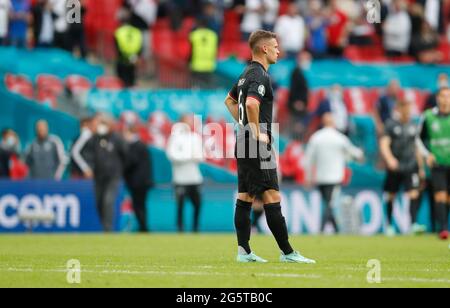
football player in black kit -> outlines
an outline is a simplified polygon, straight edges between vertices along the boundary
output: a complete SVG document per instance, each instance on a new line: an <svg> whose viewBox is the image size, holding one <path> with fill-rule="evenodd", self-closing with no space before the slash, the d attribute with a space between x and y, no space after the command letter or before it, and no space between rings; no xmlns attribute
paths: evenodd
<svg viewBox="0 0 450 308"><path fill-rule="evenodd" d="M252 60L230 92L226 99L225 104L234 118L239 124L236 147L236 155L238 166L238 185L239 192L235 214L235 225L238 242L238 252L237 261L245 263L250 262L259 262L263 263L268 262L257 256L250 248L251 221L250 217L252 204L256 197L262 198L268 225L276 240L281 251L280 261L295 263L315 263L315 261L304 257L292 248L289 242L287 226L281 210L281 198L278 183L277 168L274 155L271 146L273 140L271 132L274 94L268 71L269 66L276 63L280 53L275 33L259 30L251 34L249 42L252 53Z"/></svg>

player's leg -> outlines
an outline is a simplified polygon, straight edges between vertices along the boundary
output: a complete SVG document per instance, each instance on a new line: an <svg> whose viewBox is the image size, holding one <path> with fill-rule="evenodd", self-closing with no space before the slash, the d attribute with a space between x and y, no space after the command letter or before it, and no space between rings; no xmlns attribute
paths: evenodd
<svg viewBox="0 0 450 308"><path fill-rule="evenodd" d="M420 234L426 232L426 226L418 224L417 219L418 212L420 207L420 180L418 172L412 172L405 180L404 187L405 185L405 191L407 191L408 198L410 203L410 214L412 229L413 234Z"/></svg>
<svg viewBox="0 0 450 308"><path fill-rule="evenodd" d="M385 232L387 236L395 236L395 229L393 226L393 216L394 202L397 195L400 189L401 179L401 175L396 172L388 172L386 178L384 186L384 191L386 195L386 225Z"/></svg>
<svg viewBox="0 0 450 308"><path fill-rule="evenodd" d="M255 198L248 193L244 192L239 192L238 199L236 203L235 218L235 226L238 242L238 250L237 261L243 263L251 263L253 262L264 263L268 262L264 259L259 257L251 250L249 242L250 242L251 228L251 208ZM239 189L243 190L242 185Z"/></svg>
<svg viewBox="0 0 450 308"><path fill-rule="evenodd" d="M193 218L193 230L196 234L199 230L199 224L201 208L201 202L200 187L199 185L196 185L189 187L189 192L188 194L192 204L193 204L194 209Z"/></svg>
<svg viewBox="0 0 450 308"><path fill-rule="evenodd" d="M249 244L250 240L251 230L251 210L254 197L251 197L248 193L240 192L237 199L234 220L235 227L237 235L239 249L241 254L245 253L249 255L252 251Z"/></svg>
<svg viewBox="0 0 450 308"><path fill-rule="evenodd" d="M139 232L148 232L147 222L146 205L148 189L146 187L142 188L136 188L130 189L130 193L132 198L132 203L135 214L138 221L139 227Z"/></svg>
<svg viewBox="0 0 450 308"><path fill-rule="evenodd" d="M435 212L438 225L437 229L439 233L440 238L444 240L448 238L448 216L447 209L449 198L447 190L448 190L448 185L447 173L445 169L437 167L432 170L433 187L435 191L435 196L434 194L435 202Z"/></svg>
<svg viewBox="0 0 450 308"><path fill-rule="evenodd" d="M276 240L279 247L282 252L280 259L282 262L299 263L315 263L315 261L304 257L298 252L294 250L291 246L289 242L289 236L286 222L281 210L281 196L279 191L272 189L264 192L263 195L264 208L268 225L270 229Z"/></svg>
<svg viewBox="0 0 450 308"><path fill-rule="evenodd" d="M178 232L183 232L184 230L183 218L184 208L184 201L186 192L186 188L182 186L176 186L175 189L176 196L177 210L177 224Z"/></svg>
<svg viewBox="0 0 450 308"><path fill-rule="evenodd" d="M324 232L325 227L328 222L331 222L336 232L338 233L338 227L335 219L333 213L332 205L332 201L335 197L338 187L335 185L320 185L319 190L321 194L323 202L324 202L325 206L323 214L322 219L321 231Z"/></svg>

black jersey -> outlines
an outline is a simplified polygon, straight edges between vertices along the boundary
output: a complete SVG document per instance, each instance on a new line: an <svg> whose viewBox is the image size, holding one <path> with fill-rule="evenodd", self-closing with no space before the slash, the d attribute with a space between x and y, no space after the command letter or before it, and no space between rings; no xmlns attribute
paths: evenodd
<svg viewBox="0 0 450 308"><path fill-rule="evenodd" d="M272 137L271 130L273 115L273 102L274 96L271 79L263 65L258 62L252 61L247 67L239 79L239 80L233 87L229 94L239 105L239 120L240 128L238 134L238 139L247 135L244 128L249 124L246 109L246 102L247 98L253 98L260 102L260 112L259 117L260 131L267 134Z"/></svg>
<svg viewBox="0 0 450 308"><path fill-rule="evenodd" d="M413 122L406 123L402 123L397 120L391 119L386 122L385 133L386 136L390 137L391 141L391 149L393 156L400 162L399 171L406 172L410 172L416 170L418 167L416 152L416 139L418 132L417 124L416 126Z"/></svg>

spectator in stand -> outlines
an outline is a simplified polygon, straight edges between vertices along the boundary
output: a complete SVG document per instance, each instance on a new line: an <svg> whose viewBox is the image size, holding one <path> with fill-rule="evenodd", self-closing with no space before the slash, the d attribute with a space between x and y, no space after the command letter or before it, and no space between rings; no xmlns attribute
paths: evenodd
<svg viewBox="0 0 450 308"><path fill-rule="evenodd" d="M275 32L278 36L281 49L285 54L288 59L296 59L301 51L304 49L306 29L305 28L305 23L303 18L300 14L297 7L296 3L290 3L287 14L279 17L276 23L275 28Z"/></svg>
<svg viewBox="0 0 450 308"><path fill-rule="evenodd" d="M359 14L356 14L352 19L350 27L349 36L349 44L353 45L362 46L368 46L373 44L373 36L375 33L375 28L373 24L371 24L367 21L367 17L364 10L360 4L357 8Z"/></svg>
<svg viewBox="0 0 450 308"><path fill-rule="evenodd" d="M147 198L149 190L153 185L152 167L149 149L139 138L138 126L137 123L127 123L124 132L124 138L128 146L128 153L126 161L124 175L127 187L131 195L133 207L135 214L139 224L139 232L148 232L149 230L147 222Z"/></svg>
<svg viewBox="0 0 450 308"><path fill-rule="evenodd" d="M19 179L23 179L27 176L28 170L25 164L19 160L20 146L20 141L15 131L11 129L7 128L2 131L0 147L0 178L6 178L14 180Z"/></svg>
<svg viewBox="0 0 450 308"><path fill-rule="evenodd" d="M324 115L329 113L332 116L334 125L338 131L348 136L350 129L349 112L347 107L344 101L343 92L343 88L339 85L335 85L329 90L327 97L319 105L315 113L315 116L320 119L322 119Z"/></svg>
<svg viewBox="0 0 450 308"><path fill-rule="evenodd" d="M189 39L191 44L191 53L190 66L193 82L195 87L208 88L214 87L214 74L216 69L219 40L217 33L207 27L204 19L198 20L196 29L190 33Z"/></svg>
<svg viewBox="0 0 450 308"><path fill-rule="evenodd" d="M151 29L156 21L157 15L157 0L127 0L126 4L131 12L130 21L130 25L138 29L142 32L143 40L143 55L145 59L149 59L152 55L152 33Z"/></svg>
<svg viewBox="0 0 450 308"><path fill-rule="evenodd" d="M49 130L48 123L44 120L39 120L36 124L36 132L37 138L27 149L25 153L25 161L30 170L30 176L32 179L51 180L61 180L63 176L67 163L67 158L64 150L64 146L59 137L53 135L49 135Z"/></svg>
<svg viewBox="0 0 450 308"><path fill-rule="evenodd" d="M264 13L263 16L263 28L264 30L273 32L274 30L275 24L277 20L280 6L280 1L278 0L263 0Z"/></svg>
<svg viewBox="0 0 450 308"><path fill-rule="evenodd" d="M348 17L339 9L337 0L330 0L330 7L328 27L327 29L328 35L328 54L333 57L342 57L344 49L348 45L349 26L348 21Z"/></svg>
<svg viewBox="0 0 450 308"><path fill-rule="evenodd" d="M413 36L418 33L422 30L422 25L425 19L423 6L418 3L414 3L409 6L408 7L408 12L410 17L411 23L411 36Z"/></svg>
<svg viewBox="0 0 450 308"><path fill-rule="evenodd" d="M86 146L87 159L84 163L89 165L91 170L93 170L95 187L96 202L97 208L101 223L105 232L112 232L114 229L114 222L115 214L114 207L117 197L120 183L123 176L124 168L126 163L127 151L126 145L122 137L117 134L113 131L113 123L112 119L105 115L97 115L98 124L96 133L88 142Z"/></svg>
<svg viewBox="0 0 450 308"><path fill-rule="evenodd" d="M7 44L8 32L9 15L10 15L12 7L11 0L0 0L0 46L4 46Z"/></svg>
<svg viewBox="0 0 450 308"><path fill-rule="evenodd" d="M85 18L87 11L86 4L85 0L80 0L80 23L75 22L68 25L68 46L69 50L73 53L78 49L79 55L84 59L87 55L87 48L85 34Z"/></svg>
<svg viewBox="0 0 450 308"><path fill-rule="evenodd" d="M221 18L218 13L218 9L215 5L215 1L209 0L205 2L205 3L202 10L202 17L205 21L208 28L212 30L220 37L221 35L223 24L223 17Z"/></svg>
<svg viewBox="0 0 450 308"><path fill-rule="evenodd" d="M310 3L310 15L306 17L306 22L309 33L308 49L311 53L315 59L320 59L326 57L328 47L327 42L327 30L328 22L323 12L322 4L320 0L312 0Z"/></svg>
<svg viewBox="0 0 450 308"><path fill-rule="evenodd" d="M6 129L2 131L2 138L0 146L0 179L3 178L9 178L10 176L10 161L12 153L11 147L15 145L14 144L15 140L8 136L10 129Z"/></svg>
<svg viewBox="0 0 450 308"><path fill-rule="evenodd" d="M67 1L65 0L49 0L53 11L54 21L54 27L55 31L54 38L54 46L61 49L65 50L69 50L70 45L69 41L68 32L67 11L67 5L66 7Z"/></svg>
<svg viewBox="0 0 450 308"><path fill-rule="evenodd" d="M41 48L48 48L53 46L54 42L55 29L54 28L54 18L51 4L50 0L39 0L33 7L32 11L33 19L33 31L35 46Z"/></svg>
<svg viewBox="0 0 450 308"><path fill-rule="evenodd" d="M10 15L9 32L9 41L11 45L20 48L25 48L27 44L27 32L28 26L30 22L31 16L31 8L29 0L12 0L12 11Z"/></svg>
<svg viewBox="0 0 450 308"><path fill-rule="evenodd" d="M89 154L87 150L86 145L95 133L97 124L97 120L94 116L93 118L86 118L81 121L81 131L80 135L76 140L72 148L71 155L72 167L71 174L73 178L82 178L89 179L93 178L93 172L91 168L87 163L90 159L86 156Z"/></svg>
<svg viewBox="0 0 450 308"><path fill-rule="evenodd" d="M449 78L447 74L446 73L442 73L438 75L437 86L437 91L432 94L427 98L426 103L424 109L424 111L437 107L437 96L440 90L446 88L450 86L449 82Z"/></svg>
<svg viewBox="0 0 450 308"><path fill-rule="evenodd" d="M241 25L242 41L248 41L250 34L257 30L261 29L263 25L262 16L263 18L264 9L263 0L245 0L245 6L238 6L237 9L240 14L243 14Z"/></svg>
<svg viewBox="0 0 450 308"><path fill-rule="evenodd" d="M396 106L399 99L401 89L400 84L398 80L391 80L384 94L380 98L376 106L374 116L377 128L378 135L381 136L383 135L385 130L384 125L388 120L393 118L395 106Z"/></svg>
<svg viewBox="0 0 450 308"><path fill-rule="evenodd" d="M192 131L193 124L190 116L183 116L180 123L176 124L173 128L171 136L168 143L167 151L168 159L172 162L173 182L176 196L176 200L178 209L177 220L178 231L183 233L184 229L183 217L184 207L184 202L186 198L190 199L194 207L193 228L194 232L199 232L199 225L201 206L201 195L200 191L203 181L203 177L200 170L199 165L203 160L203 149L201 137L196 133Z"/></svg>
<svg viewBox="0 0 450 308"><path fill-rule="evenodd" d="M435 64L441 62L443 58L441 53L438 49L440 42L440 38L438 33L429 25L427 21L423 21L421 30L419 33L415 33L412 39L411 44L411 52L412 54L418 62L426 64Z"/></svg>
<svg viewBox="0 0 450 308"><path fill-rule="evenodd" d="M404 0L393 0L387 17L383 26L383 42L385 51L387 56L392 57L401 56L407 54L410 46L411 38L411 28L412 30L411 20L405 8L406 6Z"/></svg>
<svg viewBox="0 0 450 308"><path fill-rule="evenodd" d="M308 104L309 90L308 83L303 70L310 70L311 60L311 55L306 52L301 52L297 58L297 65L293 71L291 77L290 91L289 93L288 106L291 116L291 121L292 137L297 140L303 140L307 128L309 123Z"/></svg>
<svg viewBox="0 0 450 308"><path fill-rule="evenodd" d="M118 54L118 57L116 67L117 76L121 79L126 87L133 87L136 83L136 68L143 50L143 39L142 32L137 28L130 24L131 12L127 9L123 9L120 17L122 25L115 31L115 42Z"/></svg>
<svg viewBox="0 0 450 308"><path fill-rule="evenodd" d="M440 34L445 34L446 29L445 20L445 2L448 0L417 0L415 1L423 7L425 20L426 20L433 30Z"/></svg>

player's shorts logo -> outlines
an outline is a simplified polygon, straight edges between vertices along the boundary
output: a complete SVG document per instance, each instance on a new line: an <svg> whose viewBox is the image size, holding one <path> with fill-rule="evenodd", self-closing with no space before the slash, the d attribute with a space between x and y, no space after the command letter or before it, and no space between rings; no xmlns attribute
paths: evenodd
<svg viewBox="0 0 450 308"><path fill-rule="evenodd" d="M264 96L266 91L265 88L265 86L264 85L260 85L258 88L258 93L262 96Z"/></svg>

